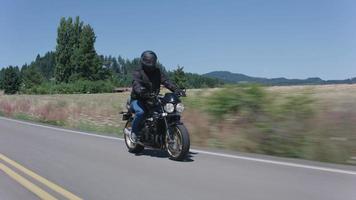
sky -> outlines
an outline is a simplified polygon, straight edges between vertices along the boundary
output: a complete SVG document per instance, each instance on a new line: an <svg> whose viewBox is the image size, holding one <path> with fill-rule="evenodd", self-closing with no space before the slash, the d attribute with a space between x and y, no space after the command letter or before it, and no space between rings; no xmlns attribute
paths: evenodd
<svg viewBox="0 0 356 200"><path fill-rule="evenodd" d="M86 23L93 27L97 37L95 48L99 54L116 56L120 55L130 59L138 56L145 50L152 50L157 53L160 61L170 70L175 69L177 65L184 66L185 71L202 74L212 71L227 71L260 77L276 77L297 78L320 77L324 79L344 79L356 76L356 1L350 0L209 0L152 0L148 1L140 0L80 0L0 0L0 67L11 65L21 66L34 60L37 54L42 54L55 50L56 44L57 28L61 17L72 17L79 16Z"/></svg>

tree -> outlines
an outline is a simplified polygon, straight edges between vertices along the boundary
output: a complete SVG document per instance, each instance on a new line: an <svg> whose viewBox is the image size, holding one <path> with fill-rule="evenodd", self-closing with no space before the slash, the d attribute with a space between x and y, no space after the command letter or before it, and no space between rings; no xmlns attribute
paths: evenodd
<svg viewBox="0 0 356 200"><path fill-rule="evenodd" d="M55 53L53 52L47 52L43 57L39 55L37 56L35 61L32 62L29 66L25 64L21 69L21 72L28 68L28 67L32 67L36 68L41 75L45 80L49 80L54 77L54 72L56 63L55 62Z"/></svg>
<svg viewBox="0 0 356 200"><path fill-rule="evenodd" d="M120 68L120 73L122 73L123 75L124 71L123 67L125 64L125 59L120 55L119 54L117 61L118 59L119 70Z"/></svg>
<svg viewBox="0 0 356 200"><path fill-rule="evenodd" d="M2 68L0 71L0 89L4 89L4 83L3 85L5 73L5 68Z"/></svg>
<svg viewBox="0 0 356 200"><path fill-rule="evenodd" d="M69 17L67 21L64 17L60 19L60 24L57 30L57 36L56 57L55 78L57 82L68 82L69 78L72 74L73 72L73 68L71 65L71 59L73 52L73 31L72 18Z"/></svg>
<svg viewBox="0 0 356 200"><path fill-rule="evenodd" d="M89 24L85 25L77 16L74 22L70 16L68 19L62 18L59 25L57 33L56 60L55 77L57 82L66 82L75 81L79 79L90 80L99 80L106 79L111 75L111 71L103 67L103 61L107 58L99 57L94 46L96 40L96 36L93 29Z"/></svg>
<svg viewBox="0 0 356 200"><path fill-rule="evenodd" d="M77 16L75 21L73 25L72 23L71 29L72 27L72 35L70 38L70 43L72 46L72 54L70 58L70 65L73 69L72 74L71 74L69 79L73 79L75 77L80 76L80 74L78 74L80 70L80 64L82 57L80 49L80 40L83 28L84 23L80 21L80 20L79 16Z"/></svg>
<svg viewBox="0 0 356 200"><path fill-rule="evenodd" d="M33 66L29 66L31 67L22 67L21 71L21 75L23 86L24 88L28 89L38 85L42 84L44 80L44 78L40 72L37 67Z"/></svg>
<svg viewBox="0 0 356 200"><path fill-rule="evenodd" d="M78 73L80 78L81 77L88 80L99 80L103 77L100 77L99 72L102 68L102 64L99 57L96 52L94 45L96 38L93 28L89 25L85 25L82 29L79 41L79 45L77 49L76 48L75 53L77 56L75 62L74 62L76 67L75 72L77 75Z"/></svg>
<svg viewBox="0 0 356 200"><path fill-rule="evenodd" d="M121 71L118 61L117 62L116 58L112 58L112 63L111 67L114 72L118 74L122 73L121 72Z"/></svg>
<svg viewBox="0 0 356 200"><path fill-rule="evenodd" d="M21 81L20 76L20 72L18 67L14 67L10 66L9 67L5 69L4 74L3 85L5 94L14 94L18 92L20 87Z"/></svg>
<svg viewBox="0 0 356 200"><path fill-rule="evenodd" d="M37 67L42 75L45 79L49 80L54 77L54 71L56 63L55 62L55 56L54 52L48 52L42 57L41 58L39 64Z"/></svg>
<svg viewBox="0 0 356 200"><path fill-rule="evenodd" d="M187 78L183 69L185 68L178 65L176 70L173 71L173 80L177 85L177 86L181 88L185 88L187 87L186 82L187 84Z"/></svg>

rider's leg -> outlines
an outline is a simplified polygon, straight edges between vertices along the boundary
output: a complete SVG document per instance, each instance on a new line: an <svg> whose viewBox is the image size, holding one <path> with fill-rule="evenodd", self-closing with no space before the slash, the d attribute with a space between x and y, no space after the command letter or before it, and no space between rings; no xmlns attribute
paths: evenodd
<svg viewBox="0 0 356 200"><path fill-rule="evenodd" d="M139 137L141 126L144 119L144 117L145 113L142 104L137 100L135 100L131 102L131 108L134 110L135 114L132 125L132 132L136 135L134 136Z"/></svg>

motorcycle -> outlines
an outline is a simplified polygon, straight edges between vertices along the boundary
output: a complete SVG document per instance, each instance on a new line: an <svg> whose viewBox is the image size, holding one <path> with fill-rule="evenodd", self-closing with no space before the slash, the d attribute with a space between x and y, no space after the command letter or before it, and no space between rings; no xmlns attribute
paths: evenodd
<svg viewBox="0 0 356 200"><path fill-rule="evenodd" d="M145 147L164 150L164 151L168 152L170 159L179 161L184 160L188 155L190 147L190 140L188 130L181 121L181 114L184 110L184 106L179 98L185 95L185 91L183 94L169 93L162 95L152 93L145 104L146 109L146 119L142 127L140 140L135 143L130 138L132 122L134 118L134 113L130 106L130 100L128 100L127 107L127 112L122 112L123 118L126 123L124 130L124 139L129 152L132 153L139 153L143 151Z"/></svg>

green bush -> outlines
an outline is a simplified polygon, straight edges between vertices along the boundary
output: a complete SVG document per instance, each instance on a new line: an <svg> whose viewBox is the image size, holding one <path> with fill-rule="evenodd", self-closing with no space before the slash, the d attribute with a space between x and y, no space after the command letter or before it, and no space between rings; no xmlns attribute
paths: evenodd
<svg viewBox="0 0 356 200"><path fill-rule="evenodd" d="M291 157L304 157L304 150L306 146L306 140L308 131L311 129L310 119L312 118L314 112L312 107L313 99L307 94L298 94L300 95L288 96L280 102L271 101L264 113L263 112L264 117L258 121L258 127L261 134L261 140L259 143L260 147L259 147L262 152L267 154Z"/></svg>
<svg viewBox="0 0 356 200"><path fill-rule="evenodd" d="M213 115L218 118L222 118L228 114L238 114L243 112L249 115L254 115L258 113L262 110L264 106L267 101L265 91L260 86L256 85L241 85L237 86L228 86L224 88L213 93L209 98L207 102L207 111Z"/></svg>
<svg viewBox="0 0 356 200"><path fill-rule="evenodd" d="M28 94L65 94L86 93L109 93L113 91L114 87L114 86L111 82L107 81L97 81L79 80L79 81L68 83L63 83L57 84L49 82L33 87L29 89L25 89L21 92Z"/></svg>
<svg viewBox="0 0 356 200"><path fill-rule="evenodd" d="M212 122L211 125L217 127L219 132L224 133L224 125L237 128L236 134L240 137L234 141L227 142L236 149L240 149L240 146L245 146L240 142L244 136L243 141L252 144L253 149L249 149L250 152L256 152L273 155L292 157L305 157L305 150L307 146L308 134L312 125L310 120L313 116L314 110L312 106L314 102L309 94L290 95L286 97L281 96L277 96L273 93L268 93L263 87L256 85L236 85L226 87L215 91L207 96L200 95L198 98L190 99L189 103L193 105L204 105L206 111L215 119L219 119ZM236 137L231 135L226 139L222 135L217 137L223 140Z"/></svg>

